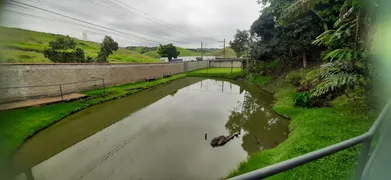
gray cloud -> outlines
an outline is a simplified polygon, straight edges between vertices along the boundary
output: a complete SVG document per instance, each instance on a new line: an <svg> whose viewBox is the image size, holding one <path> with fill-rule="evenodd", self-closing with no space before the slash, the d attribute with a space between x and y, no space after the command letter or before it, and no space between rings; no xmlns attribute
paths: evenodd
<svg viewBox="0 0 391 180"><path fill-rule="evenodd" d="M252 23L259 16L258 12L262 7L253 0L151 0L69 0L65 1L53 0L17 0L20 2L69 16L101 26L99 27L77 21L37 9L28 6L7 4L6 9L44 17L46 18L34 17L13 12L5 11L3 15L3 25L53 33L66 34L77 38L82 39L82 32L87 32L88 36L88 40L100 42L105 35L110 35L122 46L139 45L154 46L160 43L168 43L172 42L176 45L184 47L199 47L201 40L210 47L218 47L221 45L217 41L226 38L227 42L231 40L237 29L248 29ZM113 29L119 31L124 32L129 35L121 34L101 27ZM152 42L137 38L131 35L133 35L158 42Z"/></svg>

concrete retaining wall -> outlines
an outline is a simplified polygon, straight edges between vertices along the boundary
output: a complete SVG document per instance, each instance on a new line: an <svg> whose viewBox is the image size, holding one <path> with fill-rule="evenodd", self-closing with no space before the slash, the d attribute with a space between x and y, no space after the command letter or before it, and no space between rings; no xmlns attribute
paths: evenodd
<svg viewBox="0 0 391 180"><path fill-rule="evenodd" d="M210 67L213 68L231 68L231 66L235 68L240 68L242 66L242 62L240 61L231 61L233 62L229 61L211 61L210 63Z"/></svg>
<svg viewBox="0 0 391 180"><path fill-rule="evenodd" d="M105 86L111 86L145 80L145 79L160 78L164 75L171 75L208 67L208 61L200 61L196 62L174 63L140 64L4 64L0 65L0 80L2 87L0 90L0 102L4 102L15 101L30 97L56 96L61 94L61 89L64 95L66 94L102 87L103 82L100 78L104 78ZM210 67L231 67L231 62L216 62L210 61ZM233 63L234 67L241 67L241 61ZM4 87L12 87L5 90ZM36 86L46 86L44 87L34 87ZM17 88L15 87L23 87L24 88Z"/></svg>

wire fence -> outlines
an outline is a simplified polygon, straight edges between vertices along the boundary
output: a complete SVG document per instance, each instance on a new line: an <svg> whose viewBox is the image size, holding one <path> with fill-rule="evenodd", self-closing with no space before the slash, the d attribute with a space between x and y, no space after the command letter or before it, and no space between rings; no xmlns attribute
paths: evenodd
<svg viewBox="0 0 391 180"><path fill-rule="evenodd" d="M56 97L60 96L63 101L65 95L82 91L99 88L101 87L103 89L103 93L105 93L105 85L104 78L94 77L92 79L88 80L74 82L57 84L53 84L24 86L2 87L0 89L0 103L7 103L25 100L28 99L40 98L51 97Z"/></svg>

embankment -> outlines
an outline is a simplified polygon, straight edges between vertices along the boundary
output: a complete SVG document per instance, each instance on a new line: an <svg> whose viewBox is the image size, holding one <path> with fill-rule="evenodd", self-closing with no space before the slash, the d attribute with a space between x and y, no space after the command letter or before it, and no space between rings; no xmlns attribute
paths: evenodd
<svg viewBox="0 0 391 180"><path fill-rule="evenodd" d="M331 107L315 108L302 108L294 107L296 89L293 85L286 82L285 74L275 78L262 76L252 77L249 80L263 88L274 92L276 100L273 109L280 114L291 118L291 122L289 126L291 132L287 140L273 149L265 150L251 155L246 161L241 163L236 170L232 171L228 177L232 177L296 157L325 147L359 135L367 131L376 117L377 111L372 111L365 109L359 109L347 96L342 96L334 100ZM292 179L312 180L317 179L321 180L328 179L351 179L354 173L360 147L358 146L346 150L294 169L268 178L269 179L289 180ZM290 73L300 73L301 69Z"/></svg>

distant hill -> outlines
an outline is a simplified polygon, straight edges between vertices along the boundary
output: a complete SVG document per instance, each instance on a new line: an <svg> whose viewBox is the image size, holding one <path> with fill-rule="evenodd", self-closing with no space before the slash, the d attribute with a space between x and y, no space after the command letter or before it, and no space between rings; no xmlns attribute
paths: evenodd
<svg viewBox="0 0 391 180"><path fill-rule="evenodd" d="M14 28L0 27L0 62L15 63L44 63L51 62L49 59L45 58L42 52L44 49L49 47L49 42L63 35L47 33L38 32L27 30ZM125 63L126 62L162 62L156 58L123 48L119 48L119 50L109 57L109 61L114 63L119 62ZM87 41L83 41L78 39L74 39L77 43L77 47L82 48L85 52L86 57L88 56L96 58L100 48L100 44L95 42Z"/></svg>
<svg viewBox="0 0 391 180"><path fill-rule="evenodd" d="M212 56L223 57L224 53L225 52L221 49L213 52L207 52L203 54L206 56ZM226 49L226 58L235 58L236 56L236 54L232 48L228 47Z"/></svg>
<svg viewBox="0 0 391 180"><path fill-rule="evenodd" d="M160 56L157 52L157 47L148 47L136 46L132 46L130 47L126 47L126 49L133 50L145 55L155 58L160 58ZM177 49L180 53L179 57L180 56L199 56L201 55L200 52L196 52L191 50L179 47L177 47Z"/></svg>
<svg viewBox="0 0 391 180"><path fill-rule="evenodd" d="M49 47L49 42L63 35L39 32L22 29L4 27L0 26L0 63L50 63L50 60L44 57L43 52L44 49ZM120 47L118 51L108 57L109 62L115 63L138 62L142 63L147 62L161 62L160 56L157 52L157 47L130 46L125 48ZM84 50L86 58L89 56L95 58L99 52L100 44L95 42L79 40L80 39L73 38L77 44L76 46ZM177 47L180 53L180 56L202 56L198 49L188 49ZM211 49L205 49L204 56L216 56L223 57L223 50L210 48ZM227 48L226 57L235 57L235 53L231 48Z"/></svg>

